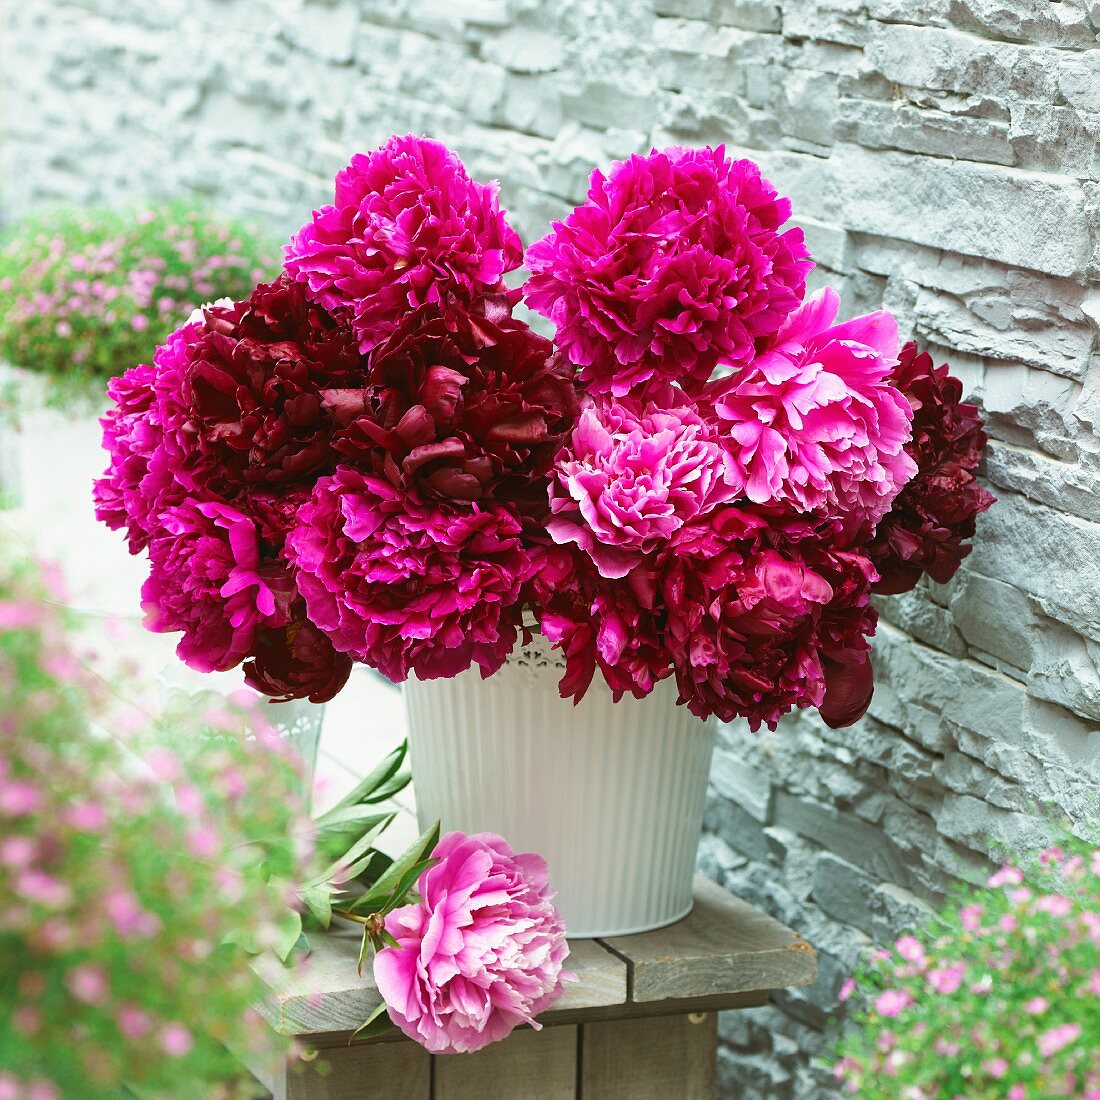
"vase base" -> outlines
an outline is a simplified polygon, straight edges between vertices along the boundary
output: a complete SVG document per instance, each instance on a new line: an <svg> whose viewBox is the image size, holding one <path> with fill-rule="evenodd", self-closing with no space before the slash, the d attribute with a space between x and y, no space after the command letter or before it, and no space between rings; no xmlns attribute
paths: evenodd
<svg viewBox="0 0 1100 1100"><path fill-rule="evenodd" d="M669 918L652 923L629 928L590 932L586 931L576 931L571 927L567 928L568 939L573 940L584 940L607 939L635 935L664 928L676 923L685 918L691 913L694 905L694 900L681 912Z"/></svg>

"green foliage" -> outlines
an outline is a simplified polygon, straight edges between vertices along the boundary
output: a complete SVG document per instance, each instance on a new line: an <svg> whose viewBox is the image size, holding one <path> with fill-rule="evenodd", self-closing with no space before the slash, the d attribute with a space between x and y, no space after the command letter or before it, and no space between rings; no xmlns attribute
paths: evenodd
<svg viewBox="0 0 1100 1100"><path fill-rule="evenodd" d="M178 202L141 209L61 209L41 214L15 226L0 250L0 358L29 371L42 371L72 387L89 387L151 358L154 348L200 304L225 296L237 299L247 297L255 283L278 273L277 250L253 228L190 203Z"/></svg>
<svg viewBox="0 0 1100 1100"><path fill-rule="evenodd" d="M922 933L900 937L892 951L877 952L841 996L856 991L854 1026L841 1041L836 1073L846 1090L866 1100L956 1098L971 1100L1028 1100L1040 1097L1100 1096L1100 848L1069 836L1022 869L1008 864L992 876L986 889L966 891Z"/></svg>

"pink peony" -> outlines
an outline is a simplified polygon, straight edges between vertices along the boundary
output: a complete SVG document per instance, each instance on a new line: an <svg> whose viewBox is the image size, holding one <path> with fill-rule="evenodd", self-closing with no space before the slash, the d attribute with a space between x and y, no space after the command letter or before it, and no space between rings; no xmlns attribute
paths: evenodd
<svg viewBox="0 0 1100 1100"><path fill-rule="evenodd" d="M506 1037L518 1024L540 1026L535 1018L560 996L563 978L562 965L568 954L565 926L551 903L546 862L535 854L516 854L502 837L487 833L469 836L453 831L442 838L432 855L439 862L420 877L417 887L423 901L396 910L386 917L385 928L398 945L381 951L374 958L374 976L394 1025L434 1054L471 1052Z"/></svg>
<svg viewBox="0 0 1100 1100"><path fill-rule="evenodd" d="M893 376L893 384L904 394L914 411L912 439L907 449L917 465L917 473L895 500L889 512L880 523L870 553L881 576L874 589L882 594L895 594L911 590L925 572L938 584L949 581L971 549L967 541L974 536L977 515L989 508L995 499L977 483L975 475L987 441L976 405L962 402L962 383L950 374L946 364L936 367L927 353L917 354L916 345L910 341L900 352L900 360Z"/></svg>
<svg viewBox="0 0 1100 1100"><path fill-rule="evenodd" d="M519 596L529 571L528 556L521 546L519 521L500 505L425 503L413 492L403 493L388 482L341 466L333 476L319 480L310 503L301 509L299 527L288 537L286 553L298 571L298 582L311 621L328 634L336 648L402 682L412 670L421 678L451 677L476 662L487 676L499 668L515 643Z"/></svg>
<svg viewBox="0 0 1100 1100"><path fill-rule="evenodd" d="M799 511L825 511L831 515L852 516L856 525L877 523L917 467L904 448L910 440L912 411L905 397L890 383L898 349L896 321L885 311L832 326L840 301L835 291L825 288L788 317L768 347L750 365L713 385L716 413L727 426L731 449L748 498L757 503L782 503Z"/></svg>
<svg viewBox="0 0 1100 1100"><path fill-rule="evenodd" d="M497 186L472 181L458 157L440 143L411 135L392 137L384 146L370 153L357 155L336 177L335 202L314 213L313 220L294 236L286 250L286 271L307 285L314 300L331 311L348 310L362 350L366 352L386 336L409 309L452 295L471 303L485 294L503 290L502 276L520 265L523 247L497 202Z"/></svg>
<svg viewBox="0 0 1100 1100"><path fill-rule="evenodd" d="M606 400L584 410L556 464L550 490L551 519L546 528L557 544L576 544L591 558L604 578L621 579L646 556L661 548L687 523L737 495L738 485L732 463L713 431L692 407L683 406L683 395L670 388L650 402Z"/></svg>
<svg viewBox="0 0 1100 1100"><path fill-rule="evenodd" d="M307 697L314 703L327 702L340 691L350 675L352 662L349 656L336 650L328 636L306 618L304 601L293 608L291 621L279 627L261 627L257 629L250 657L244 664L245 682L278 702Z"/></svg>
<svg viewBox="0 0 1100 1100"><path fill-rule="evenodd" d="M286 612L275 596L281 589L285 567L279 562L261 562L255 525L245 514L228 504L188 500L162 515L163 531L150 545L151 572L141 591L148 629L158 632L184 631L176 652L188 665L201 671L225 670L234 667L250 652L257 627L285 621Z"/></svg>
<svg viewBox="0 0 1100 1100"><path fill-rule="evenodd" d="M779 230L790 215L790 201L780 197L751 160L730 161L721 146L699 150L672 148L614 164L608 176L593 172L587 200L526 251L526 263L532 273L524 288L528 304L557 324L556 344L577 365L590 392L623 396L656 380L677 381L689 388L707 381L718 362L748 362L759 339L771 336L802 298L809 263L801 229Z"/></svg>
<svg viewBox="0 0 1100 1100"><path fill-rule="evenodd" d="M869 604L870 586L875 574L868 560L858 552L841 550L839 523L725 507L703 522L687 527L677 538L661 581L667 616L665 643L675 669L681 700L701 719L716 714L722 722L744 716L755 731L763 723L774 729L782 715L794 708L816 706L829 726L851 725L867 710L873 686L868 639L874 632L878 616Z"/></svg>

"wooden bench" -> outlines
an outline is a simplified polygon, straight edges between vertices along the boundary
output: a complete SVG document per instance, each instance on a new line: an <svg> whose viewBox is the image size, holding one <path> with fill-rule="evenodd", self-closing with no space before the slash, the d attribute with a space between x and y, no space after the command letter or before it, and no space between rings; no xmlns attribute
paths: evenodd
<svg viewBox="0 0 1100 1100"><path fill-rule="evenodd" d="M299 1037L313 1059L288 1070L250 1067L277 1100L710 1100L716 1093L717 1011L764 1005L774 989L812 983L817 969L814 950L790 929L699 876L695 888L695 907L689 917L663 930L618 938L573 941L567 966L577 974L556 1005L540 1018L544 1030L519 1029L507 1039L471 1055L432 1056L398 1032L349 1045L348 1037L381 1001L367 968L361 980L355 975L359 940L357 929L311 937L314 951L306 967L289 972L271 958L256 963L272 993L260 1010L278 1032Z"/></svg>

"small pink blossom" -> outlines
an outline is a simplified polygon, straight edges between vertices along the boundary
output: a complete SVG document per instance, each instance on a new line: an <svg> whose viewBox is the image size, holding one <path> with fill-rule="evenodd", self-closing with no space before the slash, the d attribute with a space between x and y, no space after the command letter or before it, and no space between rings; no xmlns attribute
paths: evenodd
<svg viewBox="0 0 1100 1100"><path fill-rule="evenodd" d="M66 985L75 999L90 1005L101 1005L107 1000L109 986L106 972L102 966L88 963L77 966L67 976Z"/></svg>
<svg viewBox="0 0 1100 1100"><path fill-rule="evenodd" d="M41 793L32 782L15 780L15 781L0 782L0 815L10 817L20 817L35 812L40 803Z"/></svg>
<svg viewBox="0 0 1100 1100"><path fill-rule="evenodd" d="M192 1050L194 1043L191 1033L181 1024L173 1022L166 1025L159 1032L159 1043L161 1048L169 1057L178 1058L185 1057Z"/></svg>
<svg viewBox="0 0 1100 1100"><path fill-rule="evenodd" d="M1046 1011L1049 1005L1047 999L1041 996L1037 996L1025 1002L1024 1007L1025 1011L1031 1014L1040 1014Z"/></svg>
<svg viewBox="0 0 1100 1100"><path fill-rule="evenodd" d="M924 961L925 957L924 949L920 941L910 934L896 940L895 947L901 957L908 962L918 964Z"/></svg>
<svg viewBox="0 0 1100 1100"><path fill-rule="evenodd" d="M927 979L930 986L939 995L950 995L957 991L961 984L965 973L965 965L961 963L956 963L934 969L928 972Z"/></svg>
<svg viewBox="0 0 1100 1100"><path fill-rule="evenodd" d="M1081 1035L1082 1029L1080 1024L1073 1022L1054 1027L1040 1034L1038 1041L1038 1048L1043 1057L1047 1058L1051 1057L1075 1041Z"/></svg>
<svg viewBox="0 0 1100 1100"><path fill-rule="evenodd" d="M1072 902L1063 895L1053 894L1039 897L1033 907L1038 912L1045 912L1055 917L1062 918L1068 916L1072 910Z"/></svg>
<svg viewBox="0 0 1100 1100"><path fill-rule="evenodd" d="M122 1035L129 1040L138 1040L145 1036L151 1029L152 1023L147 1013L135 1005L129 1004L122 1004L116 1013L116 1021Z"/></svg>
<svg viewBox="0 0 1100 1100"><path fill-rule="evenodd" d="M107 822L107 815L102 806L96 803L86 802L81 802L70 807L66 814L67 821L75 829L85 832L99 832L104 828Z"/></svg>
<svg viewBox="0 0 1100 1100"><path fill-rule="evenodd" d="M981 926L982 906L975 904L963 907L960 911L960 916L961 922L965 930L971 932L975 932L979 930Z"/></svg>
<svg viewBox="0 0 1100 1100"><path fill-rule="evenodd" d="M845 1002L849 1000L857 988L856 983L853 978L846 978L842 984L838 994L838 1001Z"/></svg>
<svg viewBox="0 0 1100 1100"><path fill-rule="evenodd" d="M875 1001L875 1010L882 1016L888 1018L894 1018L898 1016L912 1003L910 995L903 990L889 989L879 994Z"/></svg>
<svg viewBox="0 0 1100 1100"><path fill-rule="evenodd" d="M1011 865L1006 865L990 876L987 883L990 888L997 888L1006 885L1020 885L1023 881L1023 874L1019 869Z"/></svg>
<svg viewBox="0 0 1100 1100"><path fill-rule="evenodd" d="M985 1073L993 1078L1000 1079L1008 1072L1008 1063L1002 1058L998 1057L996 1058L988 1059L982 1062L982 1068Z"/></svg>

